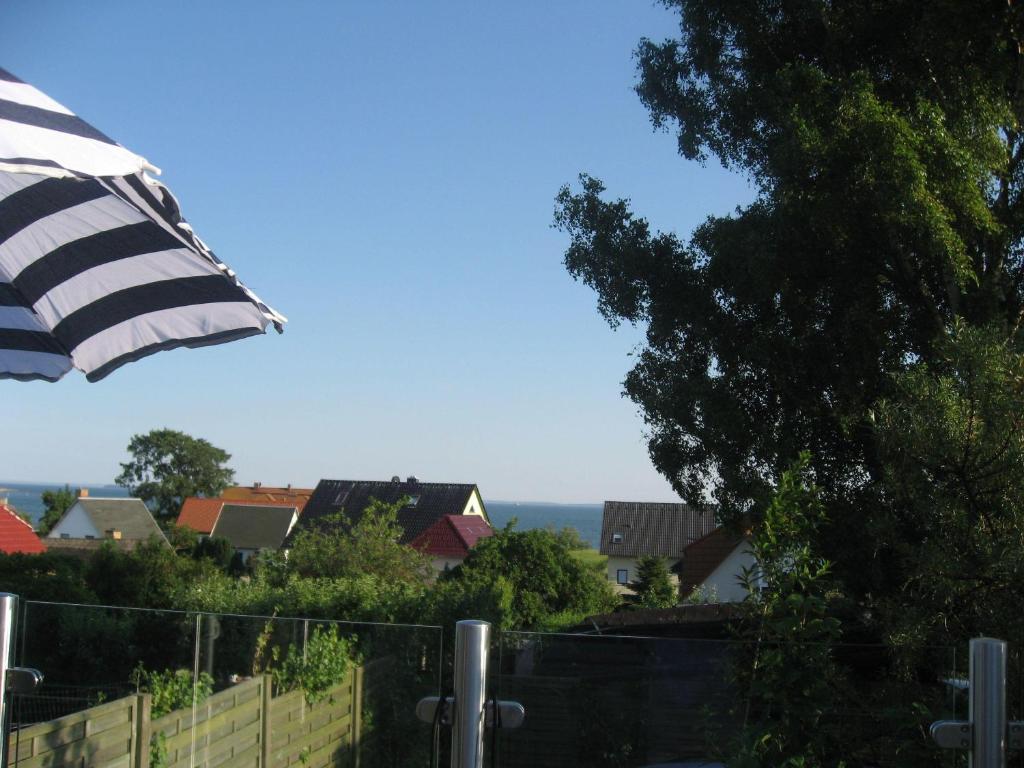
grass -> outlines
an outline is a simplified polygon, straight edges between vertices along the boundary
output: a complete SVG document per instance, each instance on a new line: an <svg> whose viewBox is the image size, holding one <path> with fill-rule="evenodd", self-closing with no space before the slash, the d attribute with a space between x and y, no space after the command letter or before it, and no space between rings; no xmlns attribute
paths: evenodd
<svg viewBox="0 0 1024 768"><path fill-rule="evenodd" d="M590 566L597 566L603 569L607 567L607 556L602 555L595 549L589 548L585 549L571 550L572 556L584 564Z"/></svg>

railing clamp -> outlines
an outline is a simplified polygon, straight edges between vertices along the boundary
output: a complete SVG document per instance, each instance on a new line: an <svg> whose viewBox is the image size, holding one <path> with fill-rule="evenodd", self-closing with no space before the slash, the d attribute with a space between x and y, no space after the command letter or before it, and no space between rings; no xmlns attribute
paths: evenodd
<svg viewBox="0 0 1024 768"><path fill-rule="evenodd" d="M950 720L944 720L933 722L929 730L932 738L940 748L949 749L970 749L972 741L972 728L970 723L966 721Z"/></svg>
<svg viewBox="0 0 1024 768"><path fill-rule="evenodd" d="M484 705L485 726L491 727L494 719L494 707L496 702L499 716L498 727L505 729L514 729L520 727L525 719L525 709L523 705L514 701L500 701L487 700ZM421 699L417 704L415 712L418 719L427 723L433 723L442 697L431 696ZM446 706L441 716L440 723L446 726L450 726L452 722L451 714L454 703L454 697L446 697Z"/></svg>
<svg viewBox="0 0 1024 768"><path fill-rule="evenodd" d="M931 724L930 733L932 738L940 748L970 750L973 732L970 723L966 721L950 720L943 720ZM1011 751L1024 751L1024 721L1010 721L1008 727L1007 748Z"/></svg>
<svg viewBox="0 0 1024 768"><path fill-rule="evenodd" d="M6 680L6 692L16 694L24 695L32 692L42 683L44 678L43 673L36 669L30 668L12 667L7 669Z"/></svg>

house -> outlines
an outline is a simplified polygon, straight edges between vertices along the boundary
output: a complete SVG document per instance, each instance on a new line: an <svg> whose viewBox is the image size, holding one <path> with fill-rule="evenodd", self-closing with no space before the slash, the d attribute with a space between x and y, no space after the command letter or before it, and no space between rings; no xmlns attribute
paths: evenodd
<svg viewBox="0 0 1024 768"><path fill-rule="evenodd" d="M483 517L475 515L445 515L410 542L410 546L430 557L433 568L439 573L452 569L461 563L479 540L493 535L493 530L488 522Z"/></svg>
<svg viewBox="0 0 1024 768"><path fill-rule="evenodd" d="M211 535L226 539L237 553L241 553L244 562L261 550L279 550L298 518L298 508L293 504L245 504L225 503L221 500L222 504Z"/></svg>
<svg viewBox="0 0 1024 768"><path fill-rule="evenodd" d="M490 525L479 490L475 484L435 483L421 482L412 475L404 481L395 475L390 481L320 480L285 545L289 546L290 542L299 531L320 526L330 517L341 513L355 523L373 499L391 505L405 498L407 503L398 511L397 522L403 531L400 543L409 544L446 515L479 517Z"/></svg>
<svg viewBox="0 0 1024 768"><path fill-rule="evenodd" d="M209 537L212 533L225 505L247 506L278 507L294 510L297 515L301 514L302 508L305 504L305 500L279 501L262 501L250 499L240 500L233 500L222 497L209 498L199 497L187 497L183 503L181 511L176 521L176 526L189 528L199 534L200 538Z"/></svg>
<svg viewBox="0 0 1024 768"><path fill-rule="evenodd" d="M89 497L84 489L80 496L68 509L46 537L46 543L49 549L95 550L105 540L114 541L119 548L132 549L138 544L154 537L165 545L171 546L144 503L138 498L111 498Z"/></svg>
<svg viewBox="0 0 1024 768"><path fill-rule="evenodd" d="M182 504L182 508L176 521L177 526L190 528L201 536L210 536L226 500L219 498L187 497Z"/></svg>
<svg viewBox="0 0 1024 768"><path fill-rule="evenodd" d="M724 528L718 528L685 547L679 571L679 582L680 596L684 599L692 595L707 603L720 603L739 602L746 598L748 593L739 580L744 570L753 566L755 561L749 550L749 540L746 535L729 531Z"/></svg>
<svg viewBox="0 0 1024 768"><path fill-rule="evenodd" d="M653 503L605 501L603 511L600 553L608 557L608 577L620 592L627 591L629 582L635 579L638 559L647 556L660 556L666 558L669 568L674 571L682 558L686 547L715 529L714 513L710 508L693 506L681 503Z"/></svg>
<svg viewBox="0 0 1024 768"><path fill-rule="evenodd" d="M45 552L46 548L34 531L31 525L18 515L14 509L0 501L0 552L7 554L21 553L26 554L39 554Z"/></svg>

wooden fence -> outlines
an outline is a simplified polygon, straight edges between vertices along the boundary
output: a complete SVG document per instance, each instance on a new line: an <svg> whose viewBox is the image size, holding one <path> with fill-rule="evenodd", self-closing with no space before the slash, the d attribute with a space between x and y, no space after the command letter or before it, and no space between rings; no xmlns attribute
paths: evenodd
<svg viewBox="0 0 1024 768"><path fill-rule="evenodd" d="M151 752L160 768L283 768L297 764L314 768L359 768L361 708L363 669L352 670L345 681L329 691L326 698L311 706L298 691L272 698L271 676L260 676L208 697L198 707L181 709L151 720L149 694L133 695L52 721L20 729L10 735L10 767L25 768L151 768Z"/></svg>

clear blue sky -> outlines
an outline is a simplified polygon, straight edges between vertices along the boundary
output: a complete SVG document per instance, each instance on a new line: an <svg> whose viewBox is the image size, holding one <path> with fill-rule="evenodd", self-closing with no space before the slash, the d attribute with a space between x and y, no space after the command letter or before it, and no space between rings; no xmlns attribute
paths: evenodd
<svg viewBox="0 0 1024 768"><path fill-rule="evenodd" d="M90 385L75 371L58 384L3 382L0 478L13 481L110 482L132 434L166 426L200 436L229 451L240 483L313 485L321 477L376 479L412 474L429 481L478 482L485 498L579 502L676 498L649 462L638 410L619 393L641 333L629 327L613 332L597 314L593 292L569 278L561 262L567 236L550 227L556 190L584 170L604 180L613 196L628 196L654 226L686 235L709 214L724 214L751 197L743 179L678 158L673 135L655 132L636 94L632 51L641 37L673 37L677 21L668 11L643 0L585 0L550 2L62 2L6 0L0 8L0 66L33 84L160 168L194 228L255 292L290 319L285 332L206 349L160 353Z"/></svg>

